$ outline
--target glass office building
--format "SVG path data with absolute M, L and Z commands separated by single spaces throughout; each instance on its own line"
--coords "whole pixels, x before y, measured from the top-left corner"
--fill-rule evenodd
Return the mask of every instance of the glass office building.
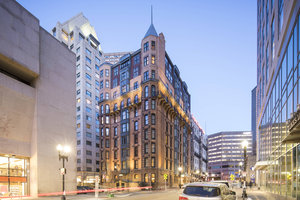
M 257 98 L 258 124 L 257 128 L 258 132 L 257 137 L 257 161 L 255 167 L 257 174 L 257 183 L 261 188 L 274 194 L 291 198 L 297 198 L 300 194 L 300 111 L 300 91 L 299 78 L 300 74 L 299 67 L 299 9 L 300 1 L 294 0 L 289 1 L 277 0 L 258 0 L 257 36 L 258 40 L 257 47 Z

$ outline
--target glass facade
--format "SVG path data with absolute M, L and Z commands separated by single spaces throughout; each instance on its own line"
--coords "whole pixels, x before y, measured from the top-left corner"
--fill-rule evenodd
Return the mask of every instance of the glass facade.
M 293 197 L 300 196 L 300 146 L 297 142 L 293 141 L 286 142 L 291 133 L 291 130 L 288 126 L 294 116 L 297 113 L 300 102 L 300 95 L 299 78 L 300 74 L 299 69 L 299 15 L 291 26 L 292 28 L 290 34 L 286 36 L 286 48 L 283 46 L 274 75 L 267 98 L 263 107 L 262 117 L 260 118 L 259 127 L 259 147 L 258 155 L 259 161 L 267 161 L 268 164 L 263 168 L 260 169 L 260 186 L 270 192 L 284 196 Z
M 29 159 L 14 157 L 0 156 L 0 198 L 2 197 L 11 196 L 23 196 L 28 194 L 29 176 Z

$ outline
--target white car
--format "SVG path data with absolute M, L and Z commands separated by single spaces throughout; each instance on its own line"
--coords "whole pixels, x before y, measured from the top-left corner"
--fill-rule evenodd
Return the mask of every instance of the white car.
M 185 188 L 182 193 L 179 197 L 179 200 L 236 200 L 236 193 L 230 190 L 229 189 L 226 185 L 221 183 L 203 182 L 197 182 L 193 183 L 187 184 Z
M 215 180 L 210 182 L 217 183 L 222 183 L 226 185 L 227 185 L 228 188 L 230 188 L 230 185 L 228 181 L 224 180 Z

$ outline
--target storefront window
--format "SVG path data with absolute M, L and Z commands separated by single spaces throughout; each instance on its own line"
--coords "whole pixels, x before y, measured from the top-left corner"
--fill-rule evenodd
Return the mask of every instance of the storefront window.
M 15 157 L 12 157 L 0 156 L 0 197 L 3 196 L 20 196 L 27 195 L 28 193 L 28 178 L 29 174 L 27 174 L 28 164 L 29 164 L 28 159 L 24 159 Z

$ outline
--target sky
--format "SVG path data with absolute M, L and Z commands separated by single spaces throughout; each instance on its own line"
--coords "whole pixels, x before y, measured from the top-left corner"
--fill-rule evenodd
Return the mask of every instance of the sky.
M 141 41 L 149 27 L 151 19 L 151 4 L 153 8 L 153 21 L 157 32 L 164 34 L 166 41 L 166 50 L 172 61 L 179 68 L 181 77 L 187 84 L 191 97 L 191 111 L 203 129 L 208 134 L 224 131 L 251 131 L 251 90 L 256 86 L 256 21 L 257 17 L 256 1 L 250 0 L 128 0 L 29 0 L 16 0 L 26 9 L 39 19 L 41 26 L 50 32 L 58 21 L 62 23 L 81 12 L 88 18 L 91 24 L 95 29 L 104 52 L 111 52 L 134 51 L 141 48 Z

